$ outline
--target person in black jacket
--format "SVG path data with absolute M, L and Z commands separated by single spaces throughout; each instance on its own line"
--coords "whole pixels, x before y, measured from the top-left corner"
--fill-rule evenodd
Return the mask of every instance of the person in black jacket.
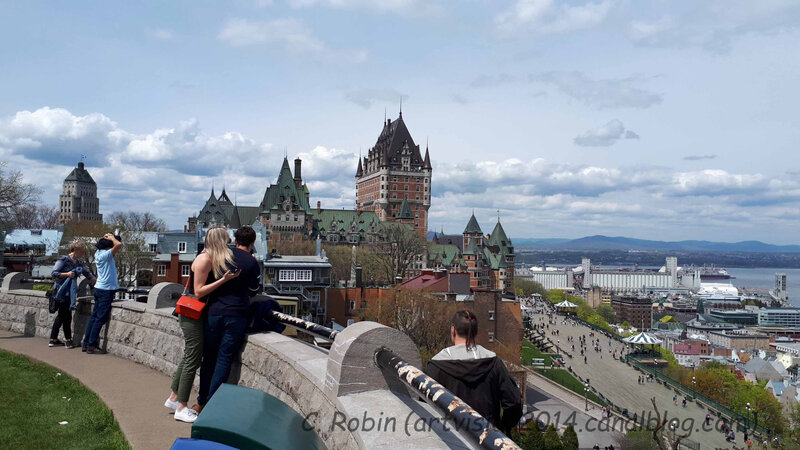
M 441 351 L 427 364 L 426 373 L 460 398 L 507 435 L 517 425 L 522 414 L 521 393 L 502 361 L 496 354 L 475 343 L 478 327 L 478 320 L 471 311 L 463 310 L 456 313 L 453 318 L 451 328 L 451 339 L 454 345 Z

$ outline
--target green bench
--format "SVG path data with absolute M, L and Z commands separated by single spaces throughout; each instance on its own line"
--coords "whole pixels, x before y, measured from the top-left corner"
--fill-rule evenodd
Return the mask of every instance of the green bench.
M 230 384 L 223 384 L 216 392 L 193 424 L 191 437 L 216 442 L 240 449 L 255 449 L 259 450 L 278 449 L 326 449 L 325 445 L 304 418 L 290 407 L 276 398 L 264 392 Z

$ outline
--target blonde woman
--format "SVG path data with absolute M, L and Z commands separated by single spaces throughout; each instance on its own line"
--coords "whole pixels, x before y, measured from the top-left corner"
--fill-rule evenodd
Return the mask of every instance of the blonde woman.
M 230 240 L 227 230 L 223 227 L 216 227 L 208 231 L 205 240 L 205 250 L 196 257 L 191 267 L 190 281 L 191 291 L 197 299 L 207 302 L 210 294 L 224 284 L 238 276 L 238 272 L 228 270 L 233 262 L 232 251 L 227 247 Z M 198 415 L 195 410 L 187 406 L 196 373 L 201 364 L 203 352 L 203 318 L 196 320 L 183 316 L 179 316 L 180 325 L 184 335 L 185 342 L 184 355 L 173 377 L 171 389 L 171 394 L 165 403 L 166 407 L 175 411 L 174 419 L 192 424 Z

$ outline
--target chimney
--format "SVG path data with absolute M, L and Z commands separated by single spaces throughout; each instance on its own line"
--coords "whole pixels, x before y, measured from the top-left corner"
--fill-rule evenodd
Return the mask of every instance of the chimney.
M 294 160 L 295 165 L 294 174 L 294 179 L 296 187 L 299 188 L 302 186 L 301 163 L 301 159 L 299 157 Z
M 317 214 L 320 214 L 321 212 L 321 203 L 319 200 L 317 203 Z
M 321 244 L 321 238 L 317 237 L 316 242 L 316 256 L 320 257 L 321 255 L 322 257 Z
M 84 166 L 85 167 L 83 162 L 79 162 L 77 167 L 79 168 L 77 169 L 84 170 Z

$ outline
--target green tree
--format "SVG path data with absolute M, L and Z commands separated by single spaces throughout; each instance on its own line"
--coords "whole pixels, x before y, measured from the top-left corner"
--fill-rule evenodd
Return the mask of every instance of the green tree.
M 378 258 L 385 272 L 386 278 L 393 280 L 397 277 L 405 278 L 409 269 L 417 262 L 421 263 L 427 251 L 427 244 L 412 227 L 405 224 L 393 222 L 385 222 L 380 225 L 379 234 L 379 241 L 376 245 Z
M 548 295 L 548 291 L 539 283 L 535 281 L 522 278 L 515 277 L 514 282 L 514 290 L 517 295 L 524 296 L 530 296 L 533 294 L 538 294 L 542 296 L 542 298 L 547 299 Z
M 606 322 L 611 323 L 616 323 L 617 321 L 616 314 L 612 307 L 608 304 L 603 303 L 599 305 L 596 309 L 597 314 L 599 314 Z
M 556 429 L 553 424 L 549 424 L 543 436 L 544 440 L 544 450 L 562 450 L 563 448 L 561 440 Z
M 544 450 L 544 437 L 535 419 L 530 421 L 525 424 L 525 433 L 521 434 L 515 430 L 512 434 L 512 439 L 524 450 Z
M 564 450 L 579 450 L 579 445 L 577 433 L 575 431 L 573 426 L 569 425 L 564 431 L 561 438 L 561 443 Z
M 644 429 L 634 429 L 627 433 L 620 447 L 627 449 L 648 450 L 659 450 L 660 448 L 653 438 L 652 432 Z

